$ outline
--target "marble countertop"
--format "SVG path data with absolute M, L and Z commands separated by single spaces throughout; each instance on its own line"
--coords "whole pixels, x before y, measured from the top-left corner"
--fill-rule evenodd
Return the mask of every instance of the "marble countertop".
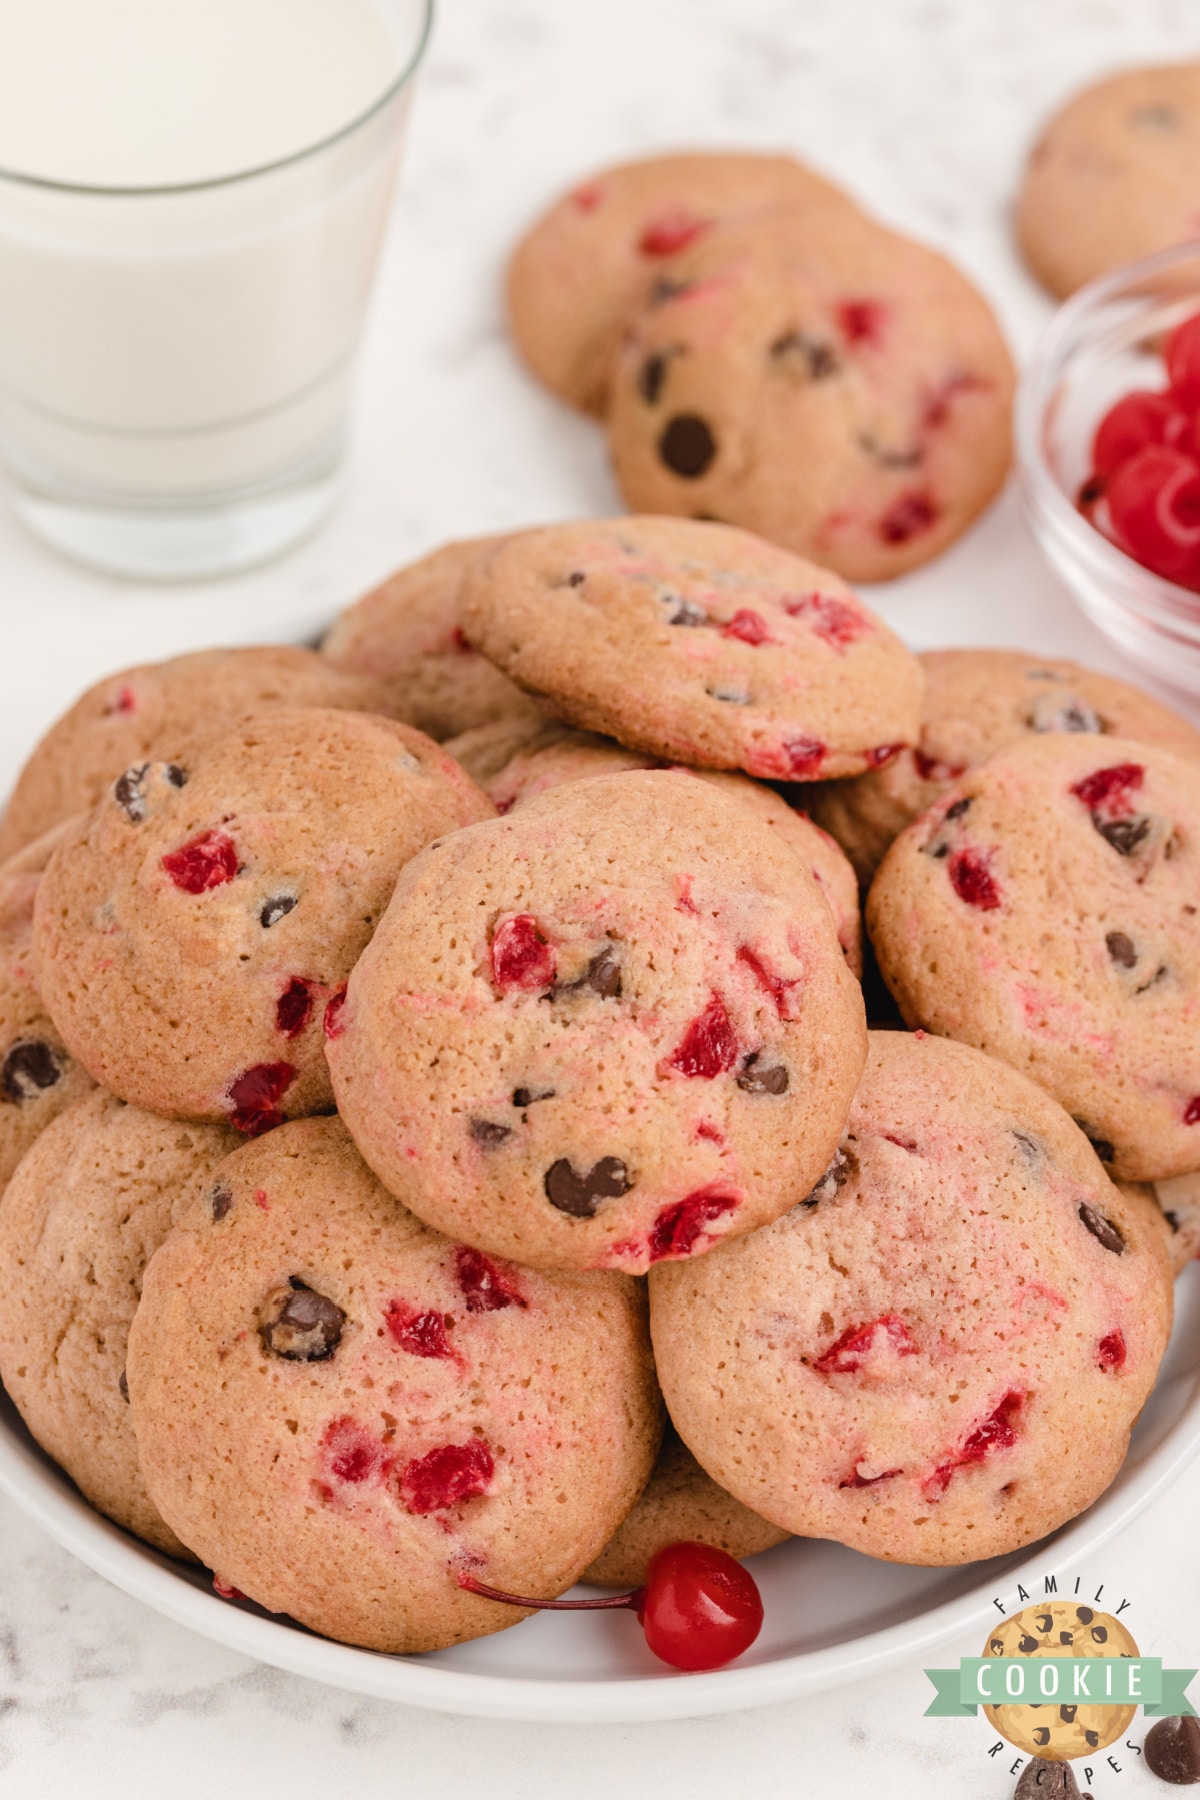
M 442 0 L 363 364 L 354 475 L 345 505 L 324 532 L 280 563 L 226 583 L 175 589 L 124 584 L 76 570 L 30 540 L 0 499 L 0 597 L 6 641 L 0 672 L 0 789 L 40 729 L 86 683 L 113 667 L 212 642 L 302 636 L 384 572 L 447 537 L 616 508 L 600 434 L 535 388 L 516 365 L 503 333 L 498 281 L 507 246 L 532 211 L 577 175 L 607 160 L 678 145 L 780 147 L 810 159 L 887 219 L 954 254 L 994 299 L 1018 352 L 1028 351 L 1050 310 L 1014 261 L 1006 219 L 1022 156 L 1038 117 L 1080 81 L 1122 62 L 1200 54 L 1200 18 L 1192 0 L 584 0 L 580 0 Z M 986 1722 L 924 1720 L 929 1687 L 915 1664 L 847 1691 L 752 1713 L 676 1724 L 597 1727 L 485 1723 L 390 1707 L 255 1666 L 152 1614 L 72 1560 L 6 1502 L 0 1502 L 0 1796 L 103 1800 L 170 1793 L 172 1800 L 286 1794 L 300 1800 L 416 1794 L 438 1800 L 661 1794 L 720 1798 L 886 1792 L 900 1800 L 940 1794 L 1006 1800 L 1016 1751 L 992 1758 Z M 870 596 L 912 642 L 1013 642 L 1119 669 L 1122 661 L 1082 620 L 1036 550 L 1010 492 L 966 540 L 931 567 Z M 1179 1616 L 1184 1596 L 1200 1601 L 1199 1465 L 1081 1574 L 1133 1598 L 1128 1618 L 1144 1651 L 1185 1665 L 1198 1640 Z M 1095 1776 L 1095 1800 L 1165 1791 L 1123 1750 Z M 978 1649 L 964 1640 L 938 1661 Z

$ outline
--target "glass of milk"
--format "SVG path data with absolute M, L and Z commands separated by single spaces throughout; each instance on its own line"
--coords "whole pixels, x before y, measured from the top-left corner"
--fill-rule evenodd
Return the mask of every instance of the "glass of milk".
M 19 510 L 34 531 L 70 555 L 107 570 L 155 579 L 212 576 L 265 560 L 313 529 L 339 494 L 354 366 L 387 218 L 413 82 L 429 33 L 433 0 L 0 0 L 0 452 L 15 483 Z

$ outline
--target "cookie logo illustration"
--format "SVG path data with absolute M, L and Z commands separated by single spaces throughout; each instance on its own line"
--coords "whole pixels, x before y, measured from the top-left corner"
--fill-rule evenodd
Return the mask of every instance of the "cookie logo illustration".
M 984 1705 L 985 1716 L 1002 1736 L 1017 1747 L 1046 1761 L 1065 1761 L 1099 1752 L 1123 1735 L 1135 1716 L 1137 1705 L 1104 1700 L 1111 1684 L 1098 1669 L 1093 1680 L 1067 1669 L 1039 1672 L 1036 1692 L 1046 1697 L 1033 1702 Z M 1139 1649 L 1129 1632 L 1114 1616 L 1068 1600 L 1028 1606 L 992 1630 L 983 1651 L 984 1658 L 1042 1659 L 1137 1658 Z

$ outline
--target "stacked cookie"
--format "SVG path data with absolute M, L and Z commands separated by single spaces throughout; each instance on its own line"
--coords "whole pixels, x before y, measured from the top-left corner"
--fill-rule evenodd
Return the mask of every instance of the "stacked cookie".
M 98 1507 L 163 1551 L 200 1559 L 219 1586 L 338 1638 L 391 1652 L 434 1648 L 503 1628 L 519 1616 L 459 1583 L 549 1598 L 577 1580 L 636 1583 L 664 1543 L 691 1538 L 749 1556 L 800 1532 L 905 1562 L 956 1563 L 1028 1544 L 1087 1506 L 1115 1475 L 1171 1329 L 1172 1273 L 1200 1236 L 1200 1074 L 1189 1024 L 1200 981 L 1192 860 L 1200 828 L 1200 738 L 1146 695 L 1074 667 L 986 651 L 916 658 L 835 574 L 729 525 L 634 515 L 451 545 L 388 581 L 338 620 L 321 654 L 294 652 L 295 681 L 235 693 L 240 652 L 116 676 L 83 700 L 34 752 L 7 818 L 14 975 L 0 996 L 9 1182 L 0 1203 L 0 1374 L 33 1432 Z M 858 878 L 868 878 L 873 948 L 912 1032 L 867 1030 Z M 36 845 L 20 808 L 39 779 L 69 815 Z M 204 725 L 193 691 L 224 665 L 229 705 Z
M 509 272 L 509 315 L 516 344 L 533 372 L 562 398 L 604 420 L 617 484 L 631 509 L 736 523 L 856 580 L 881 580 L 923 563 L 956 539 L 991 500 L 1008 471 L 1013 370 L 1000 332 L 986 301 L 946 258 L 878 224 L 833 185 L 788 157 L 694 153 L 656 158 L 605 170 L 565 195 L 532 227 L 515 252 Z

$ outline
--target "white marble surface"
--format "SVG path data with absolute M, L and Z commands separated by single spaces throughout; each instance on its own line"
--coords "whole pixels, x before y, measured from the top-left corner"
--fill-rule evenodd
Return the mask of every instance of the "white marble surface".
M 301 632 L 389 568 L 447 536 L 613 508 L 600 435 L 532 387 L 513 361 L 502 328 L 497 278 L 507 244 L 534 207 L 589 166 L 646 149 L 684 145 L 779 146 L 810 158 L 892 221 L 950 250 L 994 297 L 1018 350 L 1028 349 L 1049 310 L 1014 263 L 1005 218 L 1023 150 L 1038 115 L 1077 82 L 1121 61 L 1200 53 L 1200 15 L 1193 0 L 591 0 L 444 0 L 364 364 L 357 462 L 347 504 L 321 536 L 276 566 L 222 585 L 162 591 L 95 578 L 43 552 L 0 505 L 0 787 L 53 713 L 103 670 L 179 648 Z M 387 1707 L 255 1667 L 153 1616 L 82 1568 L 5 1503 L 0 1505 L 0 1796 L 122 1797 L 286 1794 L 300 1800 L 412 1794 L 448 1800 L 659 1794 L 733 1797 L 886 1792 L 900 1800 L 935 1794 L 998 1800 L 1012 1793 L 1011 1754 L 989 1760 L 987 1724 L 923 1720 L 928 1687 L 915 1665 L 846 1693 L 711 1721 L 621 1728 L 500 1726 Z M 1042 564 L 1010 495 L 942 562 L 872 597 L 914 641 L 1012 641 L 1120 667 Z M 1128 1619 L 1144 1651 L 1184 1664 L 1200 1652 L 1200 1631 L 1183 1614 L 1200 1606 L 1199 1466 L 1083 1575 L 1133 1597 Z M 1126 1752 L 1092 1784 L 1097 1798 L 1163 1791 Z M 964 1641 L 938 1662 L 978 1650 Z

